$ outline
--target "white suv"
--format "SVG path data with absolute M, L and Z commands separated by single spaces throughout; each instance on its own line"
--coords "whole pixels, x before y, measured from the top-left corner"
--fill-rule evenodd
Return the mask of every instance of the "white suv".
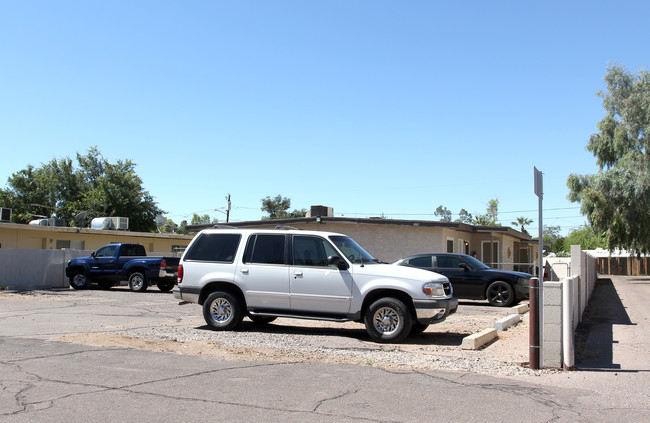
M 456 311 L 458 300 L 452 297 L 451 285 L 445 276 L 419 269 L 379 263 L 349 237 L 335 233 L 281 228 L 271 229 L 212 228 L 202 231 L 193 239 L 183 255 L 178 270 L 178 287 L 174 289 L 174 297 L 185 303 L 202 304 L 205 321 L 215 330 L 231 330 L 237 327 L 245 316 L 258 323 L 268 323 L 278 317 L 364 322 L 368 333 L 373 340 L 379 342 L 401 342 L 410 334 L 416 334 L 425 330 L 429 324 L 441 322 L 450 314 Z

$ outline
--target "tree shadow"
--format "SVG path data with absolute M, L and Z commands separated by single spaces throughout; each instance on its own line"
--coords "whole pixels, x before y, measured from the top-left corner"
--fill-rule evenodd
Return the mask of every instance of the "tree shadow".
M 621 365 L 613 361 L 613 346 L 616 342 L 613 335 L 614 325 L 633 325 L 611 279 L 607 278 L 602 278 L 597 280 L 591 299 L 585 311 L 583 320 L 578 326 L 576 333 L 576 342 L 575 346 L 576 358 L 576 367 L 583 370 L 620 371 Z

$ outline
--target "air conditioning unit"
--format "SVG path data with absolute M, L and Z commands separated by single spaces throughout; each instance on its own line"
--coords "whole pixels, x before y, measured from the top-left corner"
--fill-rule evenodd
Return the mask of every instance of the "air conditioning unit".
M 0 222 L 11 222 L 12 209 L 8 208 L 0 208 Z
M 113 224 L 117 230 L 128 230 L 129 226 L 129 219 L 125 217 L 111 217 Z
M 31 220 L 28 225 L 43 226 L 48 226 L 48 220 L 47 218 L 44 218 L 40 219 Z
M 91 229 L 108 230 L 128 230 L 128 225 L 129 219 L 125 217 L 100 217 L 94 218 L 91 222 Z

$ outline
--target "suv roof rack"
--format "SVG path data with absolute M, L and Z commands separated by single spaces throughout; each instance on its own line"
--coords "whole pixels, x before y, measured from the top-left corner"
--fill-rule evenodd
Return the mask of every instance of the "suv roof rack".
M 230 225 L 217 224 L 212 226 L 213 229 L 237 229 L 237 227 Z
M 282 230 L 303 230 L 301 229 L 296 227 L 285 225 L 278 225 L 273 229 Z

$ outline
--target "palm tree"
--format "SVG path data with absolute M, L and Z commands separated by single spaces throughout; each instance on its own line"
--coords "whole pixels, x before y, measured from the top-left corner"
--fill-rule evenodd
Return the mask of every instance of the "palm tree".
M 511 222 L 512 225 L 519 226 L 521 227 L 521 232 L 524 233 L 528 234 L 528 233 L 525 229 L 525 225 L 530 225 L 533 221 L 534 220 L 528 218 L 522 217 L 518 217 L 516 221 Z

